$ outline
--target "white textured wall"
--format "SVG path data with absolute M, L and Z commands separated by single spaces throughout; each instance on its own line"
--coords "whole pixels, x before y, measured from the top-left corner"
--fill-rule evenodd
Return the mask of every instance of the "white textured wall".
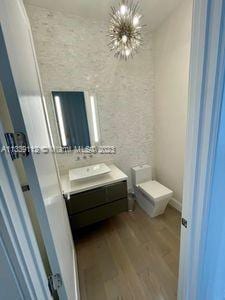
M 115 59 L 107 46 L 108 41 L 107 32 L 108 24 L 93 21 L 73 15 L 66 15 L 33 6 L 27 6 L 27 11 L 30 18 L 42 81 L 55 141 L 57 140 L 51 96 L 51 90 L 75 90 L 79 89 L 96 91 L 98 99 L 102 141 L 104 145 L 114 145 L 117 149 L 117 154 L 113 156 L 108 155 L 91 158 L 85 161 L 77 162 L 74 155 L 58 155 L 59 167 L 61 171 L 74 167 L 86 164 L 92 164 L 98 161 L 106 161 L 111 160 L 126 173 L 130 176 L 130 168 L 135 165 L 143 163 L 153 164 L 153 70 L 151 33 L 146 31 L 145 45 L 138 55 L 132 60 L 125 62 Z
M 185 144 L 188 92 L 189 60 L 191 38 L 192 0 L 184 0 L 177 8 L 161 25 L 154 33 L 153 44 L 154 42 L 154 63 L 155 85 L 154 113 L 155 121 L 155 130 L 154 135 L 156 176 L 159 181 L 170 188 L 174 191 L 174 198 L 182 203 L 183 176 Z

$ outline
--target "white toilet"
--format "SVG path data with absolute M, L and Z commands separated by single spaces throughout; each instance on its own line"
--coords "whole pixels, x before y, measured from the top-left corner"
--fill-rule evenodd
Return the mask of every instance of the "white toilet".
M 142 165 L 131 168 L 132 172 L 132 180 L 133 182 L 135 195 L 138 203 L 144 211 L 145 210 L 151 217 L 155 217 L 159 215 L 164 213 L 165 209 L 174 192 L 167 188 L 158 182 L 152 179 L 152 168 L 148 165 Z

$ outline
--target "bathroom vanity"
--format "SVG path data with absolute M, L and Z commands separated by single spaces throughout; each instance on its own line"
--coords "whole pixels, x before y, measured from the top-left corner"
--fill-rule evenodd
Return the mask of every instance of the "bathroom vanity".
M 128 209 L 127 190 L 127 176 L 118 168 L 114 165 L 107 165 L 103 163 L 68 170 L 67 174 L 60 176 L 62 190 L 64 196 L 72 230 L 73 231 L 83 227 L 105 219 Z M 52 91 L 53 102 L 52 101 L 55 118 L 49 118 L 55 122 L 53 128 L 58 127 L 53 136 L 55 145 L 74 149 L 76 156 L 78 160 L 83 153 L 75 150 L 95 148 L 101 153 L 101 135 L 100 124 L 98 115 L 97 94 L 93 91 L 72 90 L 70 91 Z M 85 158 L 92 157 L 95 153 L 90 155 L 88 151 L 84 156 Z
M 127 185 L 127 176 L 118 168 L 114 165 L 109 165 L 110 172 L 90 179 L 77 181 L 71 181 L 69 178 L 69 174 L 66 174 L 61 177 L 61 183 L 63 192 L 65 199 L 70 222 L 71 228 L 73 232 L 78 229 L 105 219 L 122 212 L 128 210 Z

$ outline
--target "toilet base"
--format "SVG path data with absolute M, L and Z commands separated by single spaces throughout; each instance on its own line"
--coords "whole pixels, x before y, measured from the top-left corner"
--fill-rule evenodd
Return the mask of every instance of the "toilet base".
M 156 217 L 164 213 L 167 206 L 170 200 L 170 198 L 160 200 L 154 203 L 144 195 L 142 191 L 141 191 L 137 188 L 135 188 L 135 192 L 136 200 L 139 205 L 151 218 Z

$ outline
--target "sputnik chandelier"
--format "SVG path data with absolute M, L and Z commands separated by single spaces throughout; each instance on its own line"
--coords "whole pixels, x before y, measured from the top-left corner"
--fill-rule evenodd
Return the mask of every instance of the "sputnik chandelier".
M 142 15 L 138 13 L 139 5 L 138 3 L 133 3 L 133 1 L 123 0 L 118 7 L 112 7 L 110 16 L 111 18 L 109 31 L 110 41 L 109 45 L 110 49 L 114 52 L 115 57 L 126 60 L 131 57 L 136 53 L 138 48 L 142 45 L 143 41 L 141 32 L 142 28 L 140 21 Z

